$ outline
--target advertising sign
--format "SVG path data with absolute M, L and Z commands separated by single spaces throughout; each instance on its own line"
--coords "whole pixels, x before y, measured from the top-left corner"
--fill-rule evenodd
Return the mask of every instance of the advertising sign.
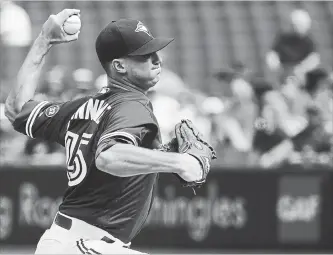
M 141 232 L 132 242 L 133 247 L 146 247 L 168 249 L 172 248 L 221 250 L 230 249 L 285 249 L 291 247 L 298 249 L 332 249 L 333 224 L 332 220 L 333 210 L 333 171 L 310 171 L 296 172 L 289 169 L 279 169 L 267 171 L 234 169 L 229 171 L 212 170 L 205 185 L 196 190 L 196 196 L 191 188 L 183 188 L 178 179 L 173 174 L 161 174 L 156 189 L 156 196 L 144 228 Z M 60 168 L 43 167 L 35 168 L 30 167 L 26 169 L 5 168 L 0 170 L 0 245 L 35 245 L 43 233 L 51 224 L 60 204 L 68 182 L 64 169 Z

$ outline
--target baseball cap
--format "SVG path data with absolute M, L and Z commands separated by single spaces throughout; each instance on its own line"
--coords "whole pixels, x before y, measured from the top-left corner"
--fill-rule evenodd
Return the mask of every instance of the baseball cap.
M 132 19 L 120 19 L 110 23 L 101 31 L 96 40 L 95 46 L 98 57 L 101 63 L 105 63 L 114 59 L 126 56 L 133 56 L 144 55 L 159 51 L 165 47 L 175 39 L 173 38 L 155 38 L 150 32 L 146 26 L 140 21 Z

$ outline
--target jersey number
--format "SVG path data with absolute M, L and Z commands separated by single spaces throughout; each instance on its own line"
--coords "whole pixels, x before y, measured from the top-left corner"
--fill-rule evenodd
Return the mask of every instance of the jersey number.
M 69 180 L 68 185 L 73 186 L 77 185 L 82 182 L 85 177 L 87 173 L 87 167 L 82 151 L 82 146 L 88 144 L 92 134 L 83 133 L 82 137 L 68 130 L 65 137 L 66 159 L 67 171 L 67 175 Z

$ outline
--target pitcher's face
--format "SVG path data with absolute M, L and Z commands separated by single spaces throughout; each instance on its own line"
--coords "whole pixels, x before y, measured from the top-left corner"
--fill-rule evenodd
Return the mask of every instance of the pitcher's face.
M 152 87 L 158 82 L 160 78 L 162 59 L 158 52 L 153 53 L 141 56 L 130 56 L 125 58 L 126 77 L 129 82 L 135 85 L 144 90 L 147 90 Z

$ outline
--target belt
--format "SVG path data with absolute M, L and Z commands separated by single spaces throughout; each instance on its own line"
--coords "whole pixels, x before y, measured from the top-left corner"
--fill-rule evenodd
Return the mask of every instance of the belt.
M 61 227 L 67 230 L 70 230 L 72 226 L 72 219 L 66 217 L 58 213 L 57 214 L 55 218 L 54 223 L 60 227 Z M 106 236 L 100 239 L 108 243 L 114 243 L 115 241 Z M 123 247 L 127 247 L 129 246 L 125 246 Z

